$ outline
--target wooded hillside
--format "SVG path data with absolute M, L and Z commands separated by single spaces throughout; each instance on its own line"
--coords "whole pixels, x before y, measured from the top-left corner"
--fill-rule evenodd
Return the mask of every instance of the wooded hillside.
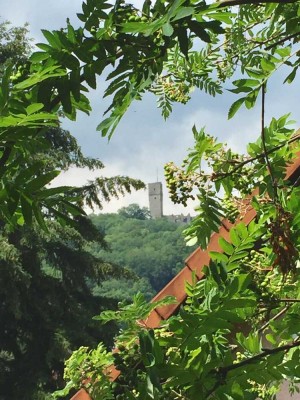
M 169 221 L 165 218 L 153 220 L 151 219 L 141 219 L 124 217 L 122 211 L 118 214 L 105 214 L 93 215 L 91 218 L 93 223 L 104 233 L 110 249 L 109 253 L 96 245 L 93 248 L 93 252 L 100 257 L 104 257 L 108 262 L 115 263 L 129 269 L 136 275 L 131 281 L 111 279 L 103 283 L 95 289 L 96 293 L 112 298 L 130 299 L 137 291 L 141 291 L 149 298 L 165 286 L 176 274 L 183 267 L 185 258 L 189 255 L 192 249 L 186 246 L 182 233 L 185 226 L 174 223 Z

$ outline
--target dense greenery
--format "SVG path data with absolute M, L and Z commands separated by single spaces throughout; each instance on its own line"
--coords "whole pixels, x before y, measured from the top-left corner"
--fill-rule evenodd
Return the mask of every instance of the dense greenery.
M 139 218 L 143 210 L 136 205 L 134 208 L 136 211 L 141 210 L 137 214 L 138 218 L 128 218 L 127 213 L 133 209 L 132 205 L 122 209 L 116 214 L 101 214 L 92 217 L 92 222 L 105 233 L 106 240 L 111 250 L 110 254 L 105 254 L 103 250 L 98 251 L 95 245 L 93 249 L 94 254 L 107 259 L 107 261 L 114 262 L 127 268 L 134 272 L 136 276 L 143 279 L 134 283 L 126 281 L 120 287 L 120 282 L 115 280 L 103 282 L 102 287 L 96 289 L 96 293 L 106 293 L 109 297 L 131 299 L 135 293 L 139 291 L 143 292 L 148 298 L 153 296 L 167 284 L 184 265 L 184 261 L 193 249 L 187 248 L 183 238 L 182 233 L 184 226 L 169 221 L 165 218 L 153 220 Z
M 88 220 L 80 219 L 80 232 L 70 227 L 63 227 L 55 221 L 46 221 L 47 234 L 37 226 L 21 228 L 12 232 L 1 229 L 1 285 L 0 294 L 1 302 L 0 315 L 2 323 L 0 337 L 1 346 L 0 361 L 1 376 L 0 383 L 0 395 L 4 398 L 16 398 L 33 399 L 40 398 L 62 385 L 62 367 L 64 359 L 69 356 L 72 350 L 82 344 L 95 345 L 100 339 L 111 345 L 111 335 L 105 335 L 105 330 L 101 329 L 92 322 L 92 317 L 101 309 L 105 309 L 109 306 L 115 306 L 113 302 L 94 296 L 89 288 L 88 281 L 100 282 L 110 276 L 125 276 L 123 272 L 102 260 L 91 255 L 87 250 L 87 244 L 92 240 L 97 240 L 99 247 L 103 239 Z
M 116 306 L 116 302 L 93 293 L 90 283 L 99 284 L 107 278 L 124 279 L 129 275 L 127 271 L 92 254 L 89 250 L 90 243 L 97 243 L 98 248 L 107 248 L 102 233 L 92 225 L 91 221 L 84 216 L 81 208 L 70 204 L 65 196 L 60 206 L 62 211 L 51 212 L 52 205 L 48 204 L 48 212 L 42 208 L 39 212 L 33 204 L 39 201 L 43 208 L 43 199 L 50 194 L 55 208 L 56 196 L 63 192 L 64 188 L 47 188 L 43 187 L 61 171 L 67 170 L 71 167 L 85 167 L 91 170 L 104 168 L 99 160 L 84 157 L 73 135 L 57 126 L 47 127 L 41 132 L 38 142 L 27 143 L 29 155 L 17 149 L 11 160 L 13 168 L 9 173 L 2 164 L 1 197 L 3 215 L 0 224 L 0 298 L 1 302 L 0 313 L 1 322 L 0 341 L 0 398 L 44 399 L 50 393 L 63 385 L 62 375 L 63 363 L 75 348 L 82 344 L 93 346 L 100 340 L 104 340 L 107 344 L 112 344 L 112 333 L 116 330 L 112 324 L 108 335 L 92 321 L 92 317 L 101 310 Z M 76 200 L 79 205 L 85 201 L 102 206 L 102 202 L 133 186 L 143 186 L 141 182 L 124 177 L 116 177 L 110 178 L 100 177 L 81 188 L 67 189 L 69 197 Z M 30 48 L 26 28 L 10 28 L 6 22 L 0 26 L 1 60 L 1 74 L 10 62 L 23 66 Z M 72 206 L 73 220 L 66 218 L 66 211 Z M 20 203 L 23 215 L 17 212 Z M 27 180 L 27 188 L 21 185 Z M 36 218 L 33 218 L 32 209 Z
M 133 306 L 121 306 L 120 311 L 103 313 L 99 318 L 106 322 L 112 319 L 121 322 L 122 330 L 116 342 L 121 353 L 114 356 L 100 344 L 95 352 L 82 347 L 70 357 L 66 371 L 67 387 L 65 393 L 71 388 L 85 385 L 95 399 L 241 399 L 272 398 L 282 380 L 288 379 L 292 385 L 299 382 L 300 335 L 299 322 L 299 191 L 297 179 L 290 182 L 285 180 L 284 167 L 299 151 L 298 136 L 289 128 L 287 115 L 265 122 L 266 88 L 270 79 L 283 64 L 288 70 L 285 83 L 292 83 L 297 74 L 300 60 L 299 45 L 300 5 L 298 0 L 257 1 L 229 0 L 208 4 L 203 0 L 145 0 L 141 11 L 121 0 L 112 5 L 105 0 L 86 0 L 78 17 L 82 24 L 76 30 L 68 21 L 66 28 L 55 32 L 43 31 L 48 44 L 39 44 L 40 51 L 33 53 L 28 64 L 6 68 L 1 78 L 0 105 L 0 162 L 1 190 L 0 217 L 13 227 L 25 223 L 29 226 L 37 221 L 42 227 L 45 216 L 55 217 L 62 222 L 76 217 L 86 195 L 89 202 L 95 201 L 94 191 L 67 188 L 51 190 L 44 187 L 57 175 L 55 168 L 49 171 L 31 159 L 44 144 L 45 128 L 58 127 L 59 114 L 75 120 L 77 111 L 89 112 L 90 104 L 85 94 L 89 88 L 96 88 L 96 76 L 108 74 L 108 86 L 103 96 L 112 96 L 112 102 L 107 111 L 108 117 L 100 123 L 99 130 L 110 137 L 132 101 L 140 99 L 146 90 L 156 93 L 164 118 L 171 112 L 173 101 L 188 102 L 191 89 L 196 87 L 214 96 L 232 81 L 232 92 L 239 96 L 228 111 L 231 119 L 243 104 L 249 109 L 261 100 L 261 135 L 257 142 L 248 146 L 246 155 L 235 154 L 202 130 L 194 129 L 195 145 L 181 169 L 173 165 L 166 170 L 172 198 L 184 204 L 189 195 L 199 196 L 199 216 L 186 232 L 190 240 L 199 241 L 204 248 L 224 216 L 233 217 L 238 211 L 243 198 L 258 187 L 251 203 L 258 215 L 248 227 L 241 223 L 230 231 L 230 242 L 220 238 L 220 252 L 210 253 L 212 261 L 206 271 L 206 278 L 186 287 L 189 297 L 179 313 L 158 329 L 146 330 L 140 321 L 157 305 L 145 302 L 140 295 L 136 296 Z M 112 384 L 105 374 L 113 359 L 123 375 Z M 201 168 L 202 159 L 208 163 L 208 172 Z M 114 184 L 106 184 L 101 189 L 111 191 Z M 226 201 L 216 194 L 222 191 L 226 193 Z M 261 344 L 264 335 L 268 346 Z M 23 173 L 29 166 L 30 174 Z
M 185 204 L 188 197 L 196 195 L 199 201 L 198 216 L 186 231 L 189 240 L 206 247 L 213 232 L 218 230 L 222 218 L 227 217 L 234 221 L 239 213 L 245 214 L 250 206 L 256 210 L 256 218 L 247 226 L 241 222 L 231 229 L 229 239 L 219 239 L 220 251 L 210 252 L 211 261 L 205 270 L 206 278 L 186 285 L 187 300 L 178 313 L 156 329 L 146 330 L 142 321 L 156 304 L 148 305 L 140 295 L 136 295 L 132 306 L 121 305 L 119 312 L 104 312 L 97 318 L 105 322 L 113 320 L 121 323 L 122 329 L 115 343 L 120 352 L 112 354 L 100 345 L 96 352 L 83 348 L 74 353 L 66 365 L 67 388 L 85 386 L 94 399 L 257 399 L 273 399 L 282 381 L 289 380 L 292 391 L 300 380 L 299 361 L 300 356 L 299 325 L 299 196 L 298 177 L 288 182 L 285 178 L 285 167 L 299 152 L 298 136 L 289 126 L 289 116 L 281 116 L 265 122 L 266 89 L 270 77 L 283 65 L 290 69 L 284 83 L 292 83 L 299 67 L 299 47 L 300 5 L 298 0 L 270 2 L 227 0 L 210 4 L 197 0 L 145 1 L 141 10 L 118 0 L 113 8 L 105 2 L 87 0 L 79 17 L 102 58 L 81 60 L 91 65 L 83 67 L 83 78 L 92 81 L 93 73 L 101 73 L 112 60 L 114 69 L 109 76 L 110 83 L 105 95 L 113 94 L 109 117 L 98 126 L 104 135 L 111 135 L 120 119 L 132 101 L 140 98 L 145 89 L 154 92 L 165 117 L 170 113 L 173 101 L 188 102 L 191 89 L 196 86 L 212 95 L 222 92 L 224 85 L 232 78 L 232 91 L 239 97 L 229 109 L 229 118 L 233 117 L 242 105 L 251 109 L 259 99 L 261 103 L 261 134 L 256 143 L 249 144 L 246 155 L 236 154 L 202 130 L 194 129 L 195 145 L 180 168 L 170 163 L 165 170 L 173 201 Z M 113 384 L 106 375 L 113 360 L 121 374 Z M 64 40 L 58 32 L 45 34 L 52 48 Z M 85 49 L 91 49 L 78 31 L 77 39 Z M 44 51 L 56 55 L 52 49 L 44 47 Z M 85 382 L 79 372 L 88 378 Z
M 118 210 L 118 214 L 126 218 L 133 218 L 143 220 L 148 219 L 151 217 L 150 210 L 145 207 L 140 208 L 138 204 L 132 203 L 134 204 L 131 204 L 127 207 L 122 207 L 122 208 Z

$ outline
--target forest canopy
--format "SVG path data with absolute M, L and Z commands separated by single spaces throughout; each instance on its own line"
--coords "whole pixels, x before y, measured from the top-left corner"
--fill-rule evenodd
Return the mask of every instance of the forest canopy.
M 136 217 L 128 218 L 128 212 L 132 211 L 133 207 L 131 205 L 119 210 L 118 214 L 102 214 L 91 216 L 91 221 L 101 232 L 105 233 L 105 237 L 110 250 L 109 254 L 93 245 L 93 253 L 101 258 L 105 255 L 106 260 L 110 262 L 114 262 L 127 268 L 136 275 L 133 280 L 135 283 L 127 281 L 120 287 L 120 281 L 116 280 L 103 282 L 102 286 L 95 289 L 96 294 L 106 292 L 108 297 L 130 299 L 139 291 L 143 293 L 149 300 L 167 284 L 181 269 L 184 265 L 184 260 L 194 248 L 187 248 L 182 233 L 185 226 L 168 221 L 167 217 L 159 219 L 139 219 L 143 209 L 135 205 L 135 211 L 140 210 L 136 213 Z

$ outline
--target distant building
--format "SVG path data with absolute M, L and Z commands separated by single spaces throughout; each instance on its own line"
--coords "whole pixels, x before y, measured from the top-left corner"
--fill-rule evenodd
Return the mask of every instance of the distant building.
M 161 182 L 157 182 L 153 183 L 149 183 L 148 186 L 149 206 L 151 217 L 154 219 L 158 219 L 163 217 L 163 188 Z M 169 221 L 180 224 L 184 224 L 189 223 L 192 219 L 191 214 L 185 215 L 181 214 L 179 215 L 175 215 L 171 215 L 165 216 Z
M 162 218 L 163 214 L 163 194 L 162 183 L 160 182 L 157 182 L 153 183 L 149 183 L 148 186 L 149 204 L 150 212 L 151 216 L 153 219 Z
M 186 215 L 182 214 L 178 215 L 172 215 L 174 214 L 166 216 L 166 217 L 168 220 L 178 224 L 186 224 L 191 222 L 192 218 L 190 214 Z

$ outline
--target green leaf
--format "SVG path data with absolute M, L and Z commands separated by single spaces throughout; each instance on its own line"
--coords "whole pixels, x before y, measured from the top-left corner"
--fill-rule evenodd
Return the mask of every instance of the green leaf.
M 260 81 L 256 79 L 240 79 L 232 82 L 235 86 L 240 87 L 258 87 L 256 86 L 260 85 Z
M 284 83 L 289 83 L 289 84 L 293 82 L 296 76 L 297 71 L 298 67 L 299 66 L 295 67 L 291 73 L 285 78 Z
M 72 102 L 71 97 L 71 91 L 68 79 L 64 79 L 64 77 L 61 78 L 63 79 L 58 82 L 57 87 L 59 95 L 63 109 L 66 114 L 71 114 L 73 110 Z
M 250 109 L 254 107 L 257 99 L 257 97 L 259 93 L 259 89 L 257 89 L 248 94 L 245 98 L 245 105 L 247 109 Z
M 185 56 L 188 57 L 189 44 L 189 40 L 187 34 L 187 30 L 184 28 L 179 28 L 178 31 L 178 35 L 179 45 L 180 49 Z
M 30 104 L 26 109 L 27 115 L 30 115 L 35 113 L 43 108 L 45 106 L 41 103 L 32 103 L 34 104 Z
M 71 215 L 76 216 L 81 215 L 85 215 L 85 214 L 84 210 L 80 207 L 66 200 L 63 200 L 63 204 L 66 209 Z
M 231 228 L 230 233 L 230 237 L 231 241 L 234 246 L 238 246 L 241 242 L 241 240 L 238 235 L 236 230 L 234 229 L 236 228 Z
M 224 252 L 230 255 L 234 252 L 234 247 L 222 237 L 220 237 L 219 242 L 220 247 L 224 250 Z
M 241 292 L 247 289 L 247 288 L 251 282 L 252 281 L 252 277 L 250 273 L 248 274 L 241 274 L 237 276 L 238 282 L 238 292 Z
M 275 68 L 275 64 L 268 60 L 264 58 L 261 61 L 261 66 L 264 71 L 268 72 L 272 72 Z
M 86 80 L 86 81 L 91 88 L 96 89 L 97 86 L 96 81 L 96 76 L 94 71 L 92 65 L 86 64 L 84 67 L 84 76 Z
M 18 90 L 23 90 L 35 85 L 41 82 L 50 78 L 56 77 L 63 76 L 67 75 L 67 71 L 62 69 L 57 66 L 52 66 L 43 69 L 40 71 L 34 74 L 27 79 L 15 85 L 14 88 Z
M 249 76 L 255 79 L 263 79 L 265 78 L 265 74 L 259 69 L 253 68 L 245 68 L 245 70 Z
M 48 229 L 44 219 L 44 217 L 38 204 L 34 203 L 32 205 L 32 209 L 34 213 L 35 219 L 36 217 L 37 222 L 44 231 L 48 232 Z
M 45 60 L 49 58 L 49 54 L 46 52 L 35 52 L 29 57 L 30 61 L 34 63 L 38 63 Z
M 223 22 L 227 24 L 231 24 L 232 23 L 231 18 L 236 16 L 236 14 L 235 13 L 226 11 L 222 12 L 218 12 L 212 11 L 214 12 L 209 12 L 209 18 L 210 18 Z
M 276 48 L 275 51 L 277 54 L 284 58 L 289 56 L 291 53 L 291 46 L 286 46 L 288 47 L 280 48 Z
M 228 257 L 223 253 L 216 252 L 214 251 L 210 251 L 209 254 L 212 260 L 216 260 L 215 261 L 227 263 L 228 261 Z
M 46 185 L 50 182 L 60 174 L 60 171 L 52 171 L 40 176 L 39 176 L 28 183 L 26 187 L 26 192 L 31 193 L 36 191 L 40 189 Z
M 257 304 L 256 300 L 253 298 L 254 299 L 248 298 L 243 298 L 239 297 L 239 298 L 227 300 L 225 306 L 228 310 L 240 308 L 253 307 L 255 307 Z
M 245 98 L 241 98 L 234 102 L 230 107 L 228 114 L 228 119 L 234 118 L 233 117 L 245 101 L 247 99 L 244 97 Z
M 12 66 L 8 66 L 4 71 L 3 75 L 2 75 L 0 91 L 0 112 L 7 104 L 8 98 L 9 98 L 10 78 L 12 71 Z
M 147 24 L 143 22 L 129 22 L 122 24 L 122 26 L 121 31 L 125 33 L 147 33 L 147 31 L 151 31 L 151 25 Z
M 37 195 L 40 199 L 46 198 L 63 194 L 67 194 L 69 192 L 71 193 L 74 188 L 70 186 L 59 186 L 59 187 L 43 189 L 38 192 Z
M 168 23 L 165 23 L 162 27 L 162 31 L 163 35 L 168 37 L 173 35 L 174 30 L 171 24 L 167 22 Z
M 191 238 L 187 237 L 186 238 L 186 245 L 188 246 L 192 246 L 196 245 L 198 241 L 196 236 Z
M 193 32 L 203 41 L 207 43 L 211 43 L 211 39 L 209 34 L 208 34 L 204 28 L 202 23 L 195 21 L 191 20 L 193 21 L 189 21 L 188 25 L 192 32 Z
M 194 8 L 192 7 L 181 7 L 178 12 L 177 12 L 173 18 L 170 19 L 173 21 L 173 22 L 186 17 L 192 15 L 194 12 Z
M 24 194 L 22 194 L 21 197 L 21 203 L 22 213 L 24 217 L 25 223 L 30 226 L 32 225 L 32 201 Z
M 75 31 L 73 27 L 69 22 L 68 24 L 68 34 L 67 36 L 70 41 L 74 44 L 76 43 L 76 35 Z
M 60 49 L 62 48 L 62 44 L 59 39 L 55 32 L 53 33 L 47 30 L 42 29 L 42 32 L 44 36 L 47 40 L 51 46 L 52 47 L 56 49 Z

